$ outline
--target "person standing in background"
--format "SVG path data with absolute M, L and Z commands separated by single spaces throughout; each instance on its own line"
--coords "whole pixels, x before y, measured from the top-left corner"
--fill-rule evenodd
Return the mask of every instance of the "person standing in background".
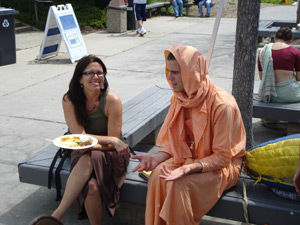
M 135 17 L 138 24 L 138 28 L 136 32 L 138 34 L 141 36 L 144 36 L 146 34 L 146 30 L 143 26 L 143 22 L 146 21 L 146 4 L 147 0 L 134 0 L 133 3 L 134 3 L 134 7 Z
M 183 16 L 182 12 L 183 6 L 183 1 L 181 0 L 170 0 L 170 4 L 173 6 L 174 14 L 177 19 L 177 17 L 181 17 Z M 177 6 L 179 6 L 179 12 L 177 7 Z
M 211 0 L 201 0 L 199 3 L 198 7 L 199 7 L 200 18 L 201 17 L 203 17 L 203 11 L 202 7 L 205 3 L 207 10 L 205 17 L 210 17 L 210 8 Z

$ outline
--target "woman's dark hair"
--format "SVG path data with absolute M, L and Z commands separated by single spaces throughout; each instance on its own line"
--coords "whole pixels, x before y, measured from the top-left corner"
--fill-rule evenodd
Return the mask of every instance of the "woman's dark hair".
M 293 34 L 290 28 L 288 27 L 282 27 L 284 28 L 280 28 L 275 34 L 275 36 L 277 39 L 281 39 L 285 41 L 291 41 L 293 38 Z
M 101 94 L 99 97 L 99 101 L 102 96 L 105 96 L 109 85 L 108 84 L 106 77 L 107 71 L 105 64 L 103 63 L 101 59 L 96 56 L 92 55 L 88 55 L 80 59 L 77 64 L 74 71 L 73 76 L 69 84 L 69 89 L 68 91 L 64 96 L 63 98 L 65 102 L 65 97 L 67 96 L 73 104 L 75 108 L 76 117 L 78 122 L 83 126 L 86 126 L 88 123 L 88 113 L 86 107 L 86 97 L 83 91 L 83 89 L 81 85 L 80 80 L 82 78 L 84 69 L 91 63 L 95 62 L 99 63 L 102 67 L 103 69 L 104 79 L 104 83 L 102 88 L 101 89 Z

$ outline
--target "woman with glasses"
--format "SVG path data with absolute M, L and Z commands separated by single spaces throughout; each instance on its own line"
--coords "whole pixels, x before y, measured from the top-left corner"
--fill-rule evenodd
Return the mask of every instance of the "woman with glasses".
M 72 151 L 71 156 L 71 171 L 62 200 L 58 208 L 53 212 L 52 216 L 60 220 L 74 201 L 76 200 L 79 219 L 88 218 L 91 224 L 102 224 L 102 219 L 103 205 L 107 208 L 111 215 L 114 214 L 119 195 L 120 190 L 125 178 L 127 166 L 129 162 L 129 147 L 124 142 L 121 135 L 122 117 L 122 104 L 120 98 L 116 95 L 108 91 L 108 83 L 106 77 L 107 70 L 105 64 L 97 57 L 92 55 L 81 58 L 77 64 L 72 78 L 69 85 L 69 90 L 63 97 L 62 104 L 66 122 L 71 133 L 74 134 L 88 134 L 98 139 L 98 144 L 91 148 L 80 151 Z

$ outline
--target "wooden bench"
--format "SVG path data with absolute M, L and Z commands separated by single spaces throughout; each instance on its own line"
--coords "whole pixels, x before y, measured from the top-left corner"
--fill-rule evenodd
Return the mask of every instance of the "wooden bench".
M 36 19 L 36 25 L 40 25 L 39 24 L 38 16 L 37 3 L 51 3 L 49 4 L 54 5 L 54 1 L 52 0 L 33 0 L 34 2 L 35 15 Z
M 138 26 L 136 20 L 133 6 L 129 6 L 128 8 L 127 6 L 127 30 L 137 30 Z M 152 17 L 152 13 L 159 14 L 161 14 L 161 8 L 164 7 L 165 3 L 166 2 L 154 2 L 156 3 L 147 4 L 146 6 L 146 10 L 147 18 L 151 18 Z
M 300 133 L 300 102 L 294 103 L 286 103 L 266 102 L 262 102 L 254 99 L 253 102 L 253 118 L 259 118 L 264 119 L 268 121 L 282 121 L 289 122 L 284 125 L 278 126 L 282 128 L 286 128 L 286 135 L 292 135 L 290 134 Z M 272 125 L 273 124 L 269 125 L 265 125 L 268 126 L 273 127 L 273 126 L 277 127 L 277 125 L 276 124 Z M 257 97 L 257 94 L 254 94 L 255 97 Z
M 300 31 L 298 30 L 292 29 L 297 27 L 297 23 L 296 22 L 286 21 L 281 21 L 265 20 L 261 20 L 259 21 L 258 36 L 258 42 L 260 43 L 264 37 L 274 37 L 274 35 L 280 27 L 289 27 L 293 30 L 292 31 L 294 39 L 299 39 L 300 37 Z
M 183 8 L 186 8 L 186 16 L 189 16 L 189 8 L 195 5 L 197 5 L 197 3 L 195 2 L 184 2 L 183 4 Z M 171 3 L 167 3 L 166 1 L 164 8 L 165 6 L 167 16 L 169 13 L 169 7 L 172 7 L 172 4 Z M 210 8 L 212 8 L 216 3 L 212 1 L 210 5 Z M 205 7 L 207 6 L 205 5 L 204 5 Z
M 146 8 L 147 18 L 151 18 L 152 17 L 152 13 L 159 14 L 161 14 L 161 8 L 163 8 L 165 4 L 165 2 L 153 2 L 155 3 L 147 4 L 146 3 Z M 130 17 L 134 17 L 133 7 L 129 6 L 128 8 L 127 6 L 127 18 L 128 16 Z M 134 20 L 136 19 L 134 18 L 133 18 Z
M 300 217 L 300 211 L 299 202 L 284 199 L 279 197 L 272 192 L 269 187 L 263 184 L 256 184 L 255 187 L 253 179 L 245 178 L 248 202 L 248 214 L 249 222 L 255 224 L 281 225 L 285 224 L 294 225 L 299 225 Z M 147 182 L 141 178 L 130 172 L 137 164 L 139 162 L 131 160 L 127 175 L 126 181 L 121 191 L 121 198 L 119 210 L 120 217 L 122 221 L 131 223 L 133 224 L 137 222 L 142 223 L 144 222 L 144 210 L 146 202 Z M 237 185 L 230 189 L 224 192 L 221 198 L 217 203 L 207 214 L 207 215 L 215 217 L 238 221 L 245 222 L 243 207 L 243 179 L 241 178 Z M 138 210 L 143 214 L 137 214 Z
M 155 138 L 155 133 L 163 122 L 168 110 L 172 93 L 170 88 L 166 88 L 157 86 L 154 86 L 130 100 L 123 105 L 123 118 L 122 133 L 126 141 L 130 147 L 134 147 L 146 137 L 152 137 L 152 144 L 154 144 Z M 22 182 L 48 187 L 48 171 L 53 158 L 59 147 L 52 145 L 31 156 L 18 164 L 19 177 L 21 182 Z M 62 187 L 64 189 L 70 170 L 70 162 L 67 158 L 60 174 Z M 52 187 L 55 187 L 55 175 L 53 170 Z M 60 160 L 58 159 L 54 168 L 56 168 Z
M 129 145 L 135 149 L 139 146 L 138 144 L 149 134 L 154 136 L 153 131 L 157 131 L 160 125 L 163 121 L 169 107 L 172 91 L 168 88 L 164 88 L 155 86 L 132 99 L 123 105 L 123 127 L 122 131 Z M 299 202 L 295 202 L 281 198 L 275 195 L 266 185 L 258 184 L 253 188 L 254 181 L 250 179 L 246 179 L 246 187 L 248 199 L 248 211 L 250 223 L 275 225 L 280 224 L 298 225 L 300 220 L 300 211 Z M 144 224 L 144 216 L 147 188 L 147 182 L 136 173 L 130 172 L 139 162 L 130 158 L 130 161 L 125 181 L 121 191 L 118 213 L 121 221 L 133 224 Z M 23 182 L 47 187 L 48 183 L 48 173 L 50 164 L 58 148 L 53 144 L 25 160 L 18 165 L 20 181 Z M 234 187 L 224 193 L 216 205 L 211 209 L 207 215 L 244 222 L 242 178 L 240 182 Z M 64 189 L 70 170 L 70 161 L 67 159 L 60 173 L 61 177 L 62 188 Z M 52 187 L 56 187 L 54 178 L 52 181 Z M 157 147 L 153 146 L 152 150 L 157 151 Z
M 159 14 L 160 16 L 161 12 L 161 9 L 164 7 L 165 3 L 163 2 L 153 2 L 155 3 L 147 4 L 146 7 L 147 18 L 151 18 L 152 17 L 152 13 Z
M 147 18 L 151 18 L 153 14 L 161 14 L 161 9 L 164 8 L 165 8 L 167 16 L 168 14 L 169 16 L 169 7 L 173 6 L 169 3 L 171 2 L 153 2 L 155 3 L 147 4 L 146 7 Z M 127 7 L 127 30 L 136 30 L 138 27 L 137 23 L 136 23 L 134 11 L 132 6 L 128 6 L 130 7 Z M 189 8 L 196 4 L 193 2 L 186 2 L 184 3 L 183 4 L 183 8 L 186 8 L 186 16 L 189 16 Z M 215 2 L 211 2 L 211 9 L 215 4 Z
M 253 102 L 253 117 L 255 118 L 259 118 L 278 121 L 286 121 L 294 123 L 300 123 L 300 102 L 296 103 L 284 103 L 266 102 L 262 102 L 254 99 Z M 253 96 L 257 96 L 256 94 Z
M 185 2 L 187 3 L 183 3 L 183 8 L 186 8 L 186 16 L 189 16 L 189 8 L 195 5 L 193 2 Z M 164 6 L 164 7 L 166 10 L 166 14 L 169 15 L 169 7 L 172 7 L 172 5 L 173 4 L 169 3 L 166 2 Z

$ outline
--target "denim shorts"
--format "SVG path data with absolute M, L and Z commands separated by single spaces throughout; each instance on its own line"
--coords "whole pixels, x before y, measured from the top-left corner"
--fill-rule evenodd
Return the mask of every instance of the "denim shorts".
M 146 4 L 134 4 L 134 7 L 136 20 L 139 20 L 146 21 Z

